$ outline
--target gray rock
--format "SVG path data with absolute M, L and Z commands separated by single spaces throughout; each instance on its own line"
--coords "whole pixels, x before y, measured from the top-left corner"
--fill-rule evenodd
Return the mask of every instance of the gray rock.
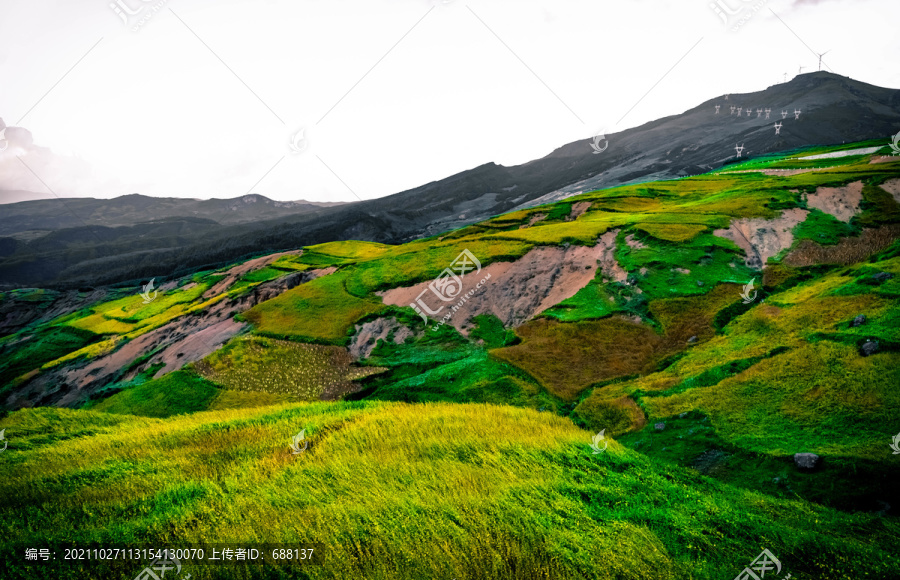
M 655 423 L 654 427 L 656 430 L 661 431 L 665 429 L 665 422 Z
M 878 352 L 879 350 L 879 345 L 878 341 L 867 340 L 862 346 L 860 350 L 862 356 L 869 356 Z
M 866 323 L 867 322 L 867 318 L 866 316 L 861 314 L 855 318 L 854 319 L 849 326 L 854 327 L 858 327 Z
M 696 282 L 699 288 L 704 286 L 704 282 L 700 280 L 697 280 Z
M 687 416 L 687 412 L 684 412 L 679 414 L 679 418 L 685 418 Z
M 815 469 L 820 464 L 820 457 L 813 453 L 796 453 L 794 456 L 794 461 L 798 468 L 809 470 Z
M 886 272 L 879 272 L 871 277 L 878 282 L 883 282 L 889 279 L 893 278 L 893 274 Z
M 697 342 L 698 338 L 697 336 L 693 336 L 689 338 L 687 342 L 690 344 Z

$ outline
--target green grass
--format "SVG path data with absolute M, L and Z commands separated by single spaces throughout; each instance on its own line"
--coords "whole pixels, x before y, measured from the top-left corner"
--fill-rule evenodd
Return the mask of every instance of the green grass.
M 805 239 L 811 240 L 821 245 L 833 245 L 838 243 L 841 239 L 859 234 L 859 229 L 838 220 L 833 216 L 816 209 L 812 209 L 804 221 L 797 225 L 793 230 L 795 242 Z
M 324 276 L 285 292 L 275 298 L 259 304 L 245 313 L 243 317 L 253 323 L 259 332 L 269 336 L 282 337 L 328 344 L 345 344 L 348 340 L 347 331 L 358 320 L 368 315 L 385 310 L 384 304 L 371 298 L 361 299 L 348 293 L 345 287 L 347 275 L 343 271 Z
M 100 337 L 94 333 L 76 328 L 65 326 L 42 327 L 38 332 L 25 337 L 19 337 L 20 341 L 8 341 L 0 347 L 0 395 L 17 378 L 47 363 L 83 348 L 98 341 Z
M 591 434 L 552 414 L 490 405 L 351 403 L 316 403 L 200 413 L 161 420 L 57 409 L 22 410 L 1 421 L 12 443 L 0 460 L 5 476 L 0 484 L 0 526 L 18 533 L 4 536 L 3 552 L 60 541 L 189 543 L 202 541 L 322 543 L 322 564 L 302 568 L 308 578 L 527 578 L 710 579 L 734 576 L 766 546 L 793 576 L 804 578 L 888 578 L 900 570 L 895 544 L 900 523 L 866 514 L 851 514 L 729 486 L 684 469 L 655 462 L 612 441 L 606 453 L 593 456 L 588 446 Z M 289 452 L 290 437 L 304 427 L 311 447 L 298 457 Z M 218 577 L 272 577 L 259 568 L 233 568 Z M 31 577 L 23 560 L 8 559 L 8 578 Z M 141 565 L 104 566 L 108 576 L 136 573 Z M 196 567 L 184 570 L 203 578 L 203 571 Z
M 136 415 L 150 417 L 166 417 L 206 410 L 219 391 L 214 384 L 186 370 L 180 370 L 168 374 L 158 379 L 141 383 L 103 400 L 90 408 L 94 411 L 101 411 L 109 413 Z

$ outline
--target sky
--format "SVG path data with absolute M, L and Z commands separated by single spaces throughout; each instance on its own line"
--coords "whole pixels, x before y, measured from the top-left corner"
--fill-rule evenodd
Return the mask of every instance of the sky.
M 546 155 L 568 142 L 612 133 L 684 111 L 718 95 L 756 91 L 818 68 L 818 53 L 824 52 L 823 69 L 882 87 L 899 88 L 900 2 L 893 0 L 7 0 L 0 0 L 0 115 L 8 129 L 0 141 L 0 202 L 59 197 L 113 197 L 134 193 L 159 197 L 230 198 L 254 192 L 276 200 L 353 201 L 387 196 L 490 162 L 514 166 Z M 34 144 L 26 143 L 16 126 L 29 130 Z

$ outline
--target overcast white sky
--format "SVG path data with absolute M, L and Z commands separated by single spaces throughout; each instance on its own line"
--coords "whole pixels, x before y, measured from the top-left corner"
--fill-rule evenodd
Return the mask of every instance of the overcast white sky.
M 543 156 L 565 143 L 631 127 L 685 110 L 717 95 L 759 90 L 817 67 L 815 52 L 827 51 L 824 69 L 883 87 L 900 88 L 900 2 L 889 0 L 152 0 L 117 0 L 135 13 L 126 25 L 109 5 L 116 0 L 0 0 L 0 116 L 8 126 L 25 127 L 44 151 L 9 146 L 0 155 L 0 189 L 35 191 L 41 196 L 111 197 L 132 193 L 169 197 L 226 198 L 253 192 L 278 200 L 352 201 L 389 195 L 492 161 L 510 166 Z M 291 152 L 290 137 L 306 126 L 303 153 Z M 742 12 L 725 25 L 712 5 Z M 734 31 L 742 16 L 752 16 Z

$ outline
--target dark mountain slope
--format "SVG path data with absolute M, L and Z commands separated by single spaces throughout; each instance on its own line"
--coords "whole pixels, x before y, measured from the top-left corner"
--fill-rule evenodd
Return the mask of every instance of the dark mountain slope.
M 878 87 L 826 72 L 815 72 L 754 93 L 728 95 L 711 99 L 688 111 L 607 136 L 609 147 L 601 154 L 594 154 L 588 139 L 562 146 L 543 158 L 510 168 L 491 163 L 385 198 L 334 207 L 313 208 L 300 215 L 272 216 L 244 199 L 241 211 L 228 209 L 236 200 L 199 201 L 189 216 L 216 220 L 222 226 L 194 229 L 187 238 L 143 236 L 144 246 L 136 248 L 122 239 L 143 235 L 137 231 L 106 242 L 85 236 L 82 249 L 90 249 L 90 258 L 66 245 L 54 251 L 36 250 L 38 242 L 15 243 L 0 239 L 0 287 L 35 285 L 65 287 L 130 282 L 155 276 L 167 276 L 259 254 L 335 240 L 354 239 L 395 244 L 465 226 L 514 209 L 547 203 L 581 192 L 621 184 L 701 173 L 735 160 L 735 144 L 744 145 L 743 158 L 814 145 L 843 143 L 886 137 L 900 129 L 900 90 Z M 153 205 L 140 195 L 111 200 L 124 205 L 116 210 L 95 209 L 96 220 L 115 221 L 138 215 L 140 203 Z M 18 204 L 0 206 L 0 224 L 36 218 Z M 40 203 L 62 215 L 65 209 L 52 200 Z M 244 212 L 248 222 L 229 221 L 224 217 Z M 731 106 L 741 107 L 741 116 L 731 112 Z M 770 109 L 770 119 L 756 111 Z M 154 205 L 154 216 L 165 213 Z M 775 122 L 783 123 L 777 136 Z

